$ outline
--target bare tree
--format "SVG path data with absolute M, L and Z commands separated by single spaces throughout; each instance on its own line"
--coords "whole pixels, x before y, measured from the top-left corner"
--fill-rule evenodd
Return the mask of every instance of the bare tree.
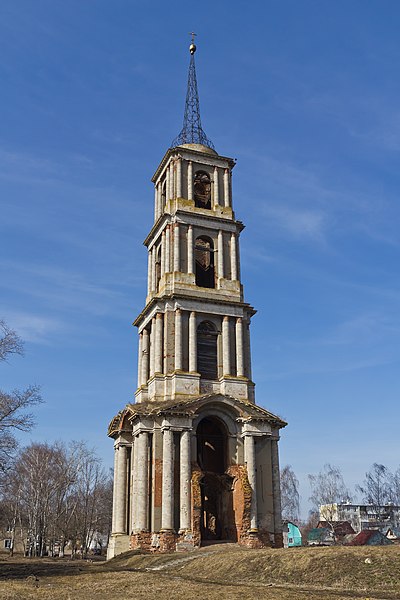
M 389 498 L 392 503 L 397 506 L 400 506 L 400 466 L 393 474 L 389 474 Z
M 36 444 L 29 446 L 22 451 L 16 466 L 15 478 L 19 485 L 21 492 L 20 510 L 25 517 L 27 525 L 29 545 L 28 552 L 30 556 L 43 556 L 47 551 L 48 542 L 51 535 L 57 496 L 60 492 L 60 487 L 64 485 L 64 468 L 66 459 L 64 447 L 58 444 L 51 446 L 47 444 Z
M 22 391 L 16 390 L 10 392 L 6 392 L 0 389 L 0 471 L 4 472 L 9 465 L 18 444 L 16 436 L 16 431 L 26 432 L 30 431 L 34 425 L 34 416 L 28 411 L 31 407 L 42 402 L 38 386 L 33 385 Z M 5 324 L 4 320 L 0 320 L 0 361 L 6 361 L 8 356 L 14 354 L 23 354 L 23 344 L 19 336 Z
M 84 443 L 80 443 L 78 447 L 78 475 L 75 487 L 74 493 L 76 500 L 76 508 L 74 516 L 74 523 L 73 536 L 75 543 L 75 547 L 79 541 L 79 549 L 82 557 L 86 556 L 96 533 L 100 525 L 100 521 L 99 500 L 101 496 L 102 483 L 106 478 L 106 474 L 101 464 L 100 460 L 95 454 L 93 450 L 89 450 Z
M 378 521 L 380 520 L 384 511 L 382 507 L 390 501 L 390 482 L 391 476 L 387 467 L 382 464 L 374 463 L 370 469 L 365 475 L 365 479 L 362 485 L 358 485 L 356 489 L 362 494 L 363 500 L 367 503 L 372 505 Z
M 329 525 L 333 529 L 332 523 L 337 519 L 336 514 L 337 513 L 335 504 L 350 499 L 349 491 L 345 484 L 342 474 L 339 467 L 329 464 L 325 464 L 323 469 L 316 475 L 309 474 L 308 476 L 311 488 L 311 494 L 310 498 L 313 508 L 316 512 L 320 512 L 320 506 L 324 505 L 323 513 L 321 516 Z
M 295 523 L 298 521 L 300 509 L 299 482 L 291 466 L 292 465 L 286 465 L 281 471 L 280 475 L 281 487 L 281 493 L 282 515 L 283 518 Z
M 23 354 L 23 343 L 21 339 L 14 330 L 10 329 L 7 325 L 4 320 L 0 319 L 0 361 L 6 360 L 10 354 Z
M 12 528 L 12 539 L 19 524 L 24 531 L 24 536 L 27 541 L 26 551 L 29 556 L 42 556 L 48 553 L 52 555 L 58 550 L 62 556 L 66 545 L 70 541 L 76 552 L 79 548 L 82 556 L 86 555 L 94 539 L 102 544 L 109 536 L 111 525 L 112 479 L 104 470 L 98 457 L 82 442 L 74 442 L 68 448 L 62 443 L 46 444 L 34 443 L 22 450 L 6 474 L 7 484 L 3 490 L 0 508 L 8 527 Z

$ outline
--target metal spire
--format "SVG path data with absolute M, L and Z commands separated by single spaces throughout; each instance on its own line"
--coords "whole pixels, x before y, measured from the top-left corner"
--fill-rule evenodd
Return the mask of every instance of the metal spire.
M 171 148 L 184 144 L 201 144 L 215 150 L 213 143 L 207 137 L 201 125 L 199 99 L 197 85 L 194 55 L 196 51 L 196 46 L 194 42 L 195 33 L 191 31 L 192 40 L 189 49 L 191 55 L 189 67 L 188 81 L 183 127 L 179 135 L 173 140 Z

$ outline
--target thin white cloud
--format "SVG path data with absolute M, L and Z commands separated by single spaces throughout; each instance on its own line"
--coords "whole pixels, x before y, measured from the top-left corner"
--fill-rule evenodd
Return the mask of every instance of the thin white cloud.
M 1 314 L 9 326 L 16 331 L 24 341 L 38 343 L 43 343 L 47 344 L 54 336 L 63 333 L 67 330 L 67 326 L 65 322 L 57 318 L 49 317 L 33 313 L 12 311 L 0 308 Z
M 274 227 L 278 226 L 280 229 L 285 230 L 293 237 L 298 238 L 306 238 L 315 241 L 323 241 L 325 238 L 325 233 L 328 223 L 328 215 L 321 211 L 292 208 L 288 206 L 284 207 L 268 206 L 263 209 L 264 214 Z

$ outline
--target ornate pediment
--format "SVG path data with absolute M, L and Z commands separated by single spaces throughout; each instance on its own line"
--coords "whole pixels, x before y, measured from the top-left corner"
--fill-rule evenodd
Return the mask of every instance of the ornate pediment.
M 154 417 L 171 416 L 185 416 L 194 418 L 205 410 L 214 406 L 221 410 L 227 411 L 239 422 L 260 421 L 268 422 L 272 426 L 279 429 L 284 427 L 288 424 L 284 420 L 263 408 L 247 401 L 220 394 L 208 394 L 193 398 L 177 401 L 176 400 L 155 402 L 145 402 L 134 404 L 129 404 L 111 420 L 108 431 L 108 435 L 112 437 L 126 430 L 129 422 L 130 424 L 137 418 L 152 416 Z

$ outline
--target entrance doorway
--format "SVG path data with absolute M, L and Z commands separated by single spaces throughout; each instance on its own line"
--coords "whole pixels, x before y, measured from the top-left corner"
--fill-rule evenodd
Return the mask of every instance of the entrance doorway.
M 233 478 L 225 472 L 227 468 L 227 434 L 224 424 L 218 419 L 214 417 L 205 417 L 199 424 L 197 428 L 197 461 L 202 471 L 202 477 L 200 481 L 201 499 L 200 531 L 202 542 L 237 541 L 236 528 L 234 522 L 233 499 Z

